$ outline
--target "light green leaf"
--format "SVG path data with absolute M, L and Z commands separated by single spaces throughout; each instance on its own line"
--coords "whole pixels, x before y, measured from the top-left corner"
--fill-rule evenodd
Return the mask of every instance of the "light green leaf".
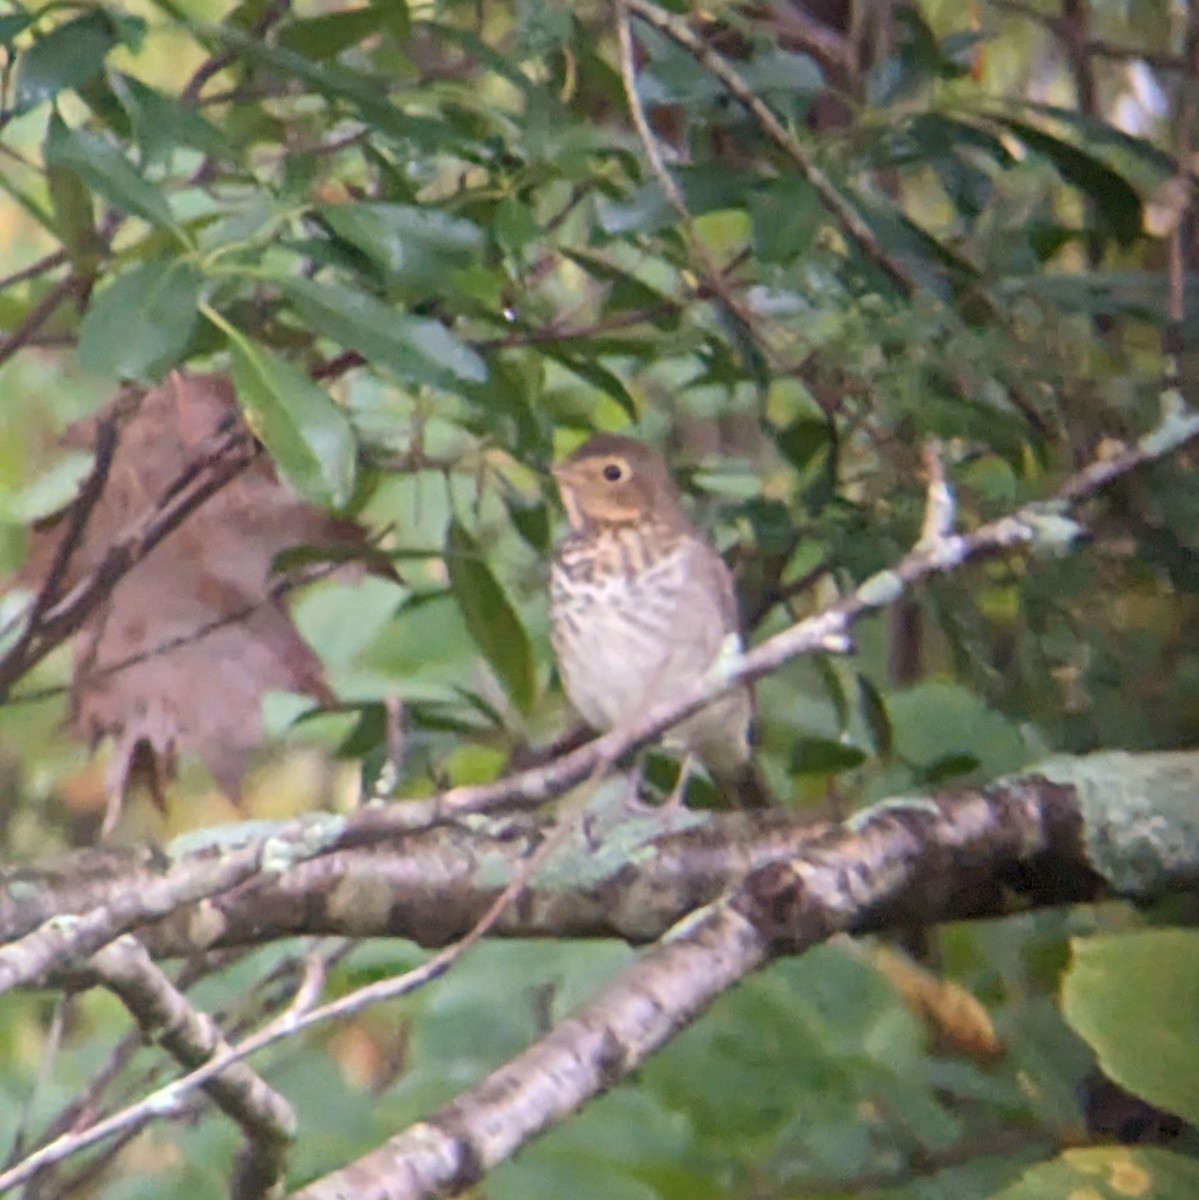
M 531 709 L 536 690 L 535 674 L 531 647 L 526 630 L 485 560 L 472 536 L 456 520 L 451 523 L 447 536 L 445 559 L 452 590 L 471 636 L 518 708 L 525 713 Z
M 1150 1147 L 1113 1146 L 1067 1150 L 1056 1159 L 1030 1167 L 1018 1182 L 992 1195 L 992 1200 L 1045 1200 L 1051 1196 L 1077 1200 L 1187 1200 L 1199 1193 L 1199 1164 L 1189 1157 Z
M 448 272 L 469 266 L 477 261 L 485 241 L 482 229 L 472 221 L 450 215 L 438 209 L 389 203 L 356 203 L 323 206 L 316 211 L 337 235 L 352 244 L 394 276 L 408 282 L 443 282 Z
M 48 167 L 71 171 L 88 187 L 97 192 L 116 207 L 129 214 L 139 216 L 156 225 L 169 226 L 173 224 L 173 217 L 165 196 L 139 173 L 117 148 L 102 136 L 81 130 L 71 130 L 56 113 L 50 123 L 45 146 L 45 158 Z
M 86 370 L 141 382 L 153 382 L 181 358 L 196 326 L 198 302 L 203 278 L 192 264 L 178 260 L 156 260 L 139 265 L 110 284 L 92 302 L 80 328 L 79 359 Z
M 1094 1047 L 1104 1072 L 1124 1088 L 1192 1123 L 1199 1123 L 1199 931 L 1161 929 L 1116 936 L 1074 939 L 1072 963 L 1064 981 L 1062 1003 L 1067 1021 Z
M 454 390 L 465 384 L 478 384 L 487 380 L 487 367 L 481 357 L 436 320 L 400 313 L 366 293 L 339 286 L 290 276 L 275 281 L 313 331 L 359 351 L 367 359 L 389 369 L 406 381 Z
M 143 162 L 164 159 L 179 146 L 187 146 L 215 159 L 222 160 L 229 158 L 232 148 L 228 132 L 218 129 L 193 108 L 157 91 L 129 75 L 112 73 L 111 80 L 113 90 L 130 117 Z
M 256 345 L 234 328 L 221 325 L 229 339 L 235 387 L 249 425 L 268 450 L 283 476 L 299 495 L 317 506 L 333 509 L 344 507 L 353 493 L 356 463 L 356 447 L 353 431 L 344 413 L 303 370 Z

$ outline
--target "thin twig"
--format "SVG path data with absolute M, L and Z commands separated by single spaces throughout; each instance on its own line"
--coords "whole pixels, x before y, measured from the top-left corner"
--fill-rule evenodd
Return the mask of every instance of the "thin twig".
M 769 106 L 757 96 L 738 71 L 692 30 L 685 19 L 660 8 L 649 0 L 621 0 L 622 5 L 685 49 L 726 86 L 733 97 L 753 118 L 764 134 L 786 155 L 860 252 L 909 299 L 917 290 L 916 282 L 902 264 L 887 253 L 874 233 L 795 138 L 786 129 Z
M 26 346 L 63 303 L 72 298 L 82 296 L 90 286 L 89 282 L 71 274 L 54 284 L 40 300 L 30 310 L 24 319 L 10 335 L 0 343 L 0 365 Z
M 133 567 L 139 563 L 206 500 L 219 491 L 250 465 L 261 451 L 243 430 L 217 436 L 198 459 L 189 465 L 167 488 L 156 506 L 111 542 L 98 562 L 72 589 L 43 612 L 38 622 L 29 626 L 18 645 L 0 658 L 0 699 L 7 695 L 12 684 L 76 631 Z
M 635 58 L 629 13 L 630 5 L 624 0 L 616 0 L 616 12 L 621 78 L 628 108 L 651 170 L 671 207 L 678 216 L 690 256 L 695 263 L 704 282 L 729 315 L 749 334 L 767 356 L 773 357 L 770 345 L 758 335 L 754 319 L 728 287 L 724 271 L 712 260 L 696 231 L 693 217 L 678 185 L 666 164 L 659 145 L 645 112 L 637 87 Z
M 14 272 L 0 279 L 0 292 L 53 270 L 67 261 L 67 255 L 62 249 L 51 253 L 21 269 Z

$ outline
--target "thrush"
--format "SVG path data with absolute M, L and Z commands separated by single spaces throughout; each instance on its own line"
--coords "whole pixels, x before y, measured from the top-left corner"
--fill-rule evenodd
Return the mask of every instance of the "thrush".
M 652 448 L 630 437 L 599 433 L 553 469 L 570 528 L 557 547 L 551 574 L 551 635 L 565 692 L 582 717 L 596 730 L 606 731 L 690 686 L 710 671 L 722 656 L 741 649 L 740 626 L 731 576 L 721 557 L 691 524 L 662 457 Z M 769 799 L 752 764 L 749 734 L 753 705 L 749 686 L 738 686 L 669 730 L 662 740 L 685 755 L 676 795 L 681 794 L 693 756 L 741 805 L 760 806 Z

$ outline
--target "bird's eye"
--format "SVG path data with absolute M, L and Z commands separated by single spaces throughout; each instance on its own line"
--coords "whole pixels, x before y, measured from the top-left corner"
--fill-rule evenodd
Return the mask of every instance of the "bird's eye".
M 625 474 L 621 464 L 612 462 L 605 465 L 602 472 L 604 479 L 610 482 L 617 482 L 621 480 Z

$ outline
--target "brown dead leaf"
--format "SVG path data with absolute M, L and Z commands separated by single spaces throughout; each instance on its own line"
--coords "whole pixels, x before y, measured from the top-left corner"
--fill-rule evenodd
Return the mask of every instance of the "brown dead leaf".
M 922 1021 L 933 1037 L 934 1045 L 942 1052 L 970 1058 L 985 1063 L 1000 1057 L 1004 1049 L 985 1006 L 971 993 L 959 985 L 938 977 L 906 956 L 888 947 L 875 947 L 870 956 L 871 962 L 896 990 L 910 1011 Z
M 115 741 L 108 788 L 116 802 L 135 776 L 146 781 L 160 806 L 179 754 L 197 754 L 223 790 L 236 799 L 249 754 L 261 740 L 260 700 L 268 689 L 291 690 L 333 703 L 318 657 L 297 633 L 281 595 L 280 578 L 271 569 L 276 556 L 288 548 L 332 543 L 364 545 L 362 529 L 304 504 L 280 483 L 266 456 L 262 455 L 206 501 L 121 578 L 76 635 L 76 669 L 72 687 L 72 725 L 93 744 L 108 736 Z M 68 564 L 61 591 L 69 589 L 95 567 L 115 537 L 148 514 L 219 433 L 242 422 L 231 384 L 224 376 L 175 374 L 163 385 L 144 393 L 124 392 L 97 416 L 73 426 L 63 439 L 71 446 L 91 446 L 102 423 L 116 419 L 120 433 L 108 477 Z M 23 582 L 38 589 L 69 524 L 69 509 L 36 533 L 34 551 Z

